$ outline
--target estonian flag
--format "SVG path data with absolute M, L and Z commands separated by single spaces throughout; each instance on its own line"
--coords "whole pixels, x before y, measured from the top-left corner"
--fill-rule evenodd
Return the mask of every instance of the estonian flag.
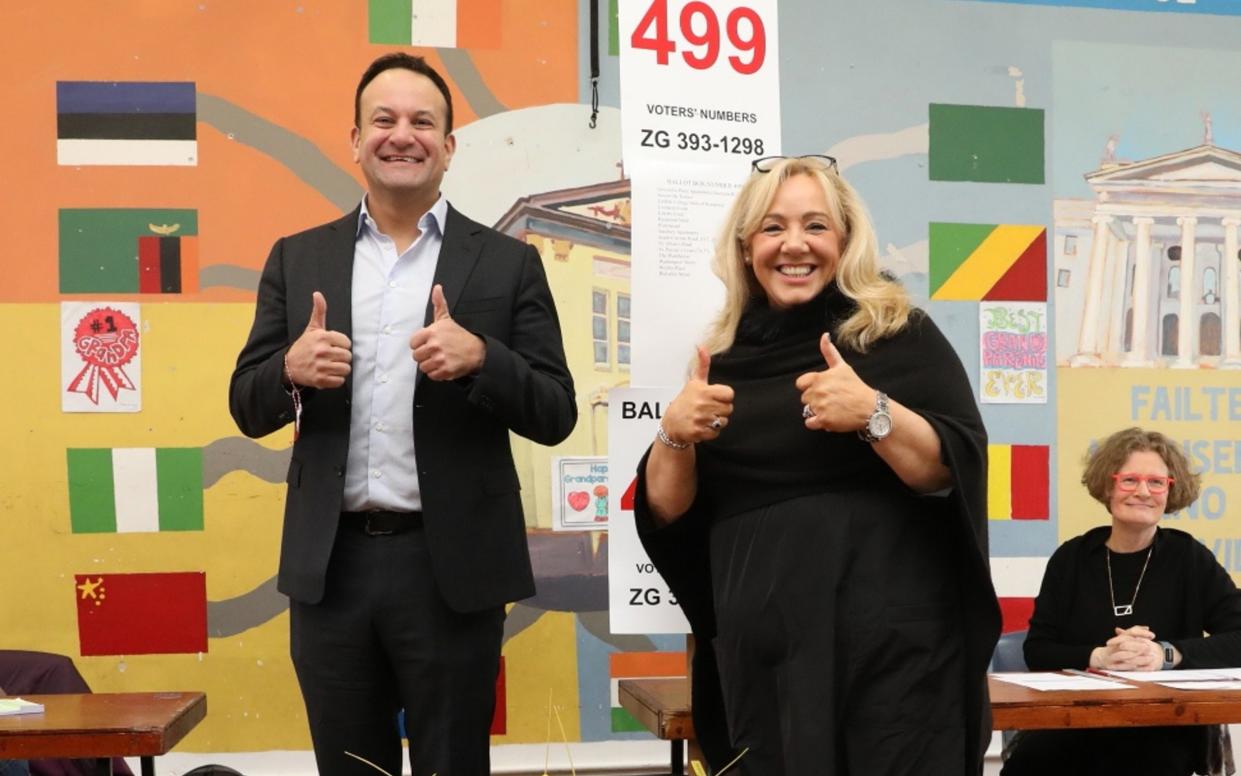
M 97 165 L 162 165 L 193 166 L 197 164 L 196 121 L 196 90 L 194 82 L 93 82 L 63 81 L 57 83 L 57 163 L 64 166 Z

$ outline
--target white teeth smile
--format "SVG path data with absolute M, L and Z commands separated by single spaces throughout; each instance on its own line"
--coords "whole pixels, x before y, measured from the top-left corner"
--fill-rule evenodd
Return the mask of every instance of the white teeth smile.
M 803 277 L 809 275 L 814 268 L 808 265 L 797 265 L 795 266 L 785 265 L 777 268 L 780 274 L 792 277 Z
M 412 157 L 406 156 L 389 156 L 384 159 L 388 161 L 416 162 L 417 160 Z

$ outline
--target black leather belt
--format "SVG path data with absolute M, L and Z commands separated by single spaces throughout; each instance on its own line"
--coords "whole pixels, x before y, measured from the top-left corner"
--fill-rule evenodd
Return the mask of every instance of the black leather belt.
M 399 512 L 377 510 L 361 512 L 341 512 L 341 525 L 369 536 L 383 536 L 399 534 L 408 531 L 423 529 L 423 518 L 421 512 Z

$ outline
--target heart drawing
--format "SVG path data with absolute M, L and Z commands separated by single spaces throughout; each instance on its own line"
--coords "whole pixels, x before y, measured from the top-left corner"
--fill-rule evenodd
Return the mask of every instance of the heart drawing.
M 574 510 L 579 512 L 584 510 L 590 504 L 590 495 L 585 491 L 574 491 L 567 494 L 567 499 L 568 503 Z

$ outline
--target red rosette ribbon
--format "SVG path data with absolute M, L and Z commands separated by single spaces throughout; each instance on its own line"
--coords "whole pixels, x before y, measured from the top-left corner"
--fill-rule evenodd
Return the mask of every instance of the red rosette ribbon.
M 139 335 L 135 322 L 124 313 L 111 307 L 93 309 L 80 320 L 74 331 L 74 348 L 85 363 L 84 367 L 67 387 L 67 391 L 84 394 L 95 404 L 99 403 L 101 384 L 115 401 L 121 389 L 135 390 L 135 385 L 122 368 L 131 361 L 138 352 Z

